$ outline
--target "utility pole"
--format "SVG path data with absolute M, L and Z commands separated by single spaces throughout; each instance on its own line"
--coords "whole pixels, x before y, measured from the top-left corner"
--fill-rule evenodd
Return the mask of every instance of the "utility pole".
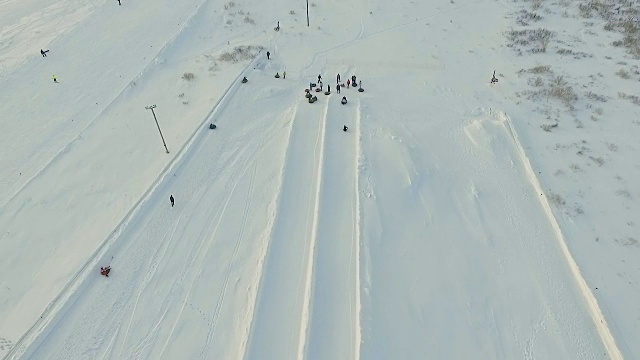
M 308 27 L 310 26 L 309 23 L 309 0 L 306 0 L 306 7 L 307 23 Z
M 166 143 L 163 136 L 159 125 L 154 111 L 154 107 L 155 109 L 156 107 L 155 103 L 154 105 L 144 107 L 146 108 L 144 109 L 151 110 L 155 121 L 159 131 L 161 138 L 167 154 L 169 153 Z

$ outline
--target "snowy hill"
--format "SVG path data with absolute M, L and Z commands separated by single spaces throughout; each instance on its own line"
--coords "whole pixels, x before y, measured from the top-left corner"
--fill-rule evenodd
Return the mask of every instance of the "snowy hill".
M 640 357 L 640 325 L 638 251 L 638 136 L 640 132 L 638 6 L 635 2 L 576 1 L 341 1 L 309 2 L 309 26 L 305 2 L 284 0 L 278 2 L 194 0 L 171 2 L 8 0 L 0 4 L 0 203 L 0 356 L 9 359 L 293 359 L 537 359 L 631 359 Z M 324 83 L 315 103 L 308 103 L 304 91 L 320 74 Z M 355 74 L 359 86 L 335 88 L 338 73 L 343 84 Z M 152 105 L 169 152 L 165 148 L 148 105 Z M 110 277 L 100 276 L 99 268 L 110 264 Z

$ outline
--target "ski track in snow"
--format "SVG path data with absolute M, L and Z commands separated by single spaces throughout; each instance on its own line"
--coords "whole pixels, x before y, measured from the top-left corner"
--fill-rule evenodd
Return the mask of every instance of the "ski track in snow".
M 140 209 L 148 200 L 162 181 L 180 161 L 190 147 L 197 144 L 197 139 L 206 135 L 201 130 L 203 126 L 199 126 L 194 131 L 190 138 L 180 150 L 176 152 L 173 159 L 160 174 L 156 180 L 136 203 L 122 221 L 88 259 L 56 297 L 52 300 L 36 322 L 22 336 L 5 356 L 7 360 L 20 358 L 41 333 L 45 330 L 58 314 L 61 309 L 69 302 L 73 294 L 77 292 L 81 284 L 87 281 L 88 277 L 92 275 L 100 260 L 106 256 L 107 252 L 121 236 L 123 230 L 129 225 L 131 221 L 138 213 Z M 250 62 L 229 87 L 221 97 L 219 102 L 215 105 L 203 120 L 202 125 L 206 123 L 215 115 L 225 109 L 230 99 L 238 89 L 239 80 L 247 70 L 259 60 L 258 56 L 254 61 Z
M 328 97 L 326 119 L 323 130 L 324 144 L 321 166 L 316 216 L 313 267 L 310 292 L 312 299 L 308 313 L 307 343 L 303 359 L 357 359 L 355 346 L 358 322 L 355 318 L 357 283 L 356 279 L 355 250 L 357 243 L 357 222 L 356 217 L 358 192 L 356 188 L 357 150 L 357 101 L 344 105 L 340 104 L 341 94 L 334 93 Z M 342 125 L 347 125 L 352 131 L 342 132 Z

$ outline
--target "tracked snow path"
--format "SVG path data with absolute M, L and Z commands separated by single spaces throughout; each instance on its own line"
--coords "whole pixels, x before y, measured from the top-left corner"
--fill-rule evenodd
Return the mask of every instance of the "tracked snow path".
M 586 303 L 558 244 L 555 232 L 537 198 L 539 194 L 531 183 L 517 147 L 502 120 L 480 111 L 462 112 L 446 105 L 460 100 L 440 95 L 439 107 L 422 124 L 409 130 L 398 125 L 401 110 L 384 108 L 369 101 L 365 109 L 363 150 L 367 157 L 364 184 L 364 235 L 367 256 L 363 301 L 363 341 L 362 358 L 521 358 L 596 359 L 606 352 Z M 404 210 L 399 212 L 398 202 L 405 204 Z M 429 120 L 441 116 L 449 121 Z M 453 342 L 462 346 L 442 346 Z
M 24 358 L 100 358 L 119 359 L 134 358 L 173 359 L 178 358 L 201 359 L 242 357 L 260 276 L 258 265 L 264 256 L 273 217 L 273 204 L 280 185 L 277 180 L 284 160 L 283 141 L 288 137 L 286 104 L 265 109 L 272 96 L 288 98 L 290 92 L 282 82 L 280 88 L 262 84 L 259 90 L 246 86 L 240 86 L 222 112 L 216 114 L 219 126 L 215 132 L 204 128 L 180 161 L 155 188 L 110 248 L 110 254 L 115 255 L 111 276 L 107 279 L 96 274 L 85 278 L 40 336 L 25 350 Z M 176 198 L 176 207 L 169 207 L 167 197 L 171 192 Z M 260 82 L 260 74 L 253 74 L 254 82 Z
M 315 250 L 312 296 L 313 296 L 306 349 L 306 359 L 358 359 L 358 350 L 359 315 L 357 311 L 358 306 L 357 255 L 358 240 L 357 217 L 358 193 L 356 189 L 358 135 L 357 130 L 357 101 L 344 105 L 340 104 L 340 95 L 335 94 L 329 100 L 326 127 L 326 142 L 323 165 L 318 218 L 318 229 Z M 351 131 L 342 132 L 343 125 L 347 125 Z
M 298 358 L 305 341 L 306 323 L 305 314 L 308 314 L 310 281 L 312 277 L 314 237 L 316 228 L 319 185 L 321 174 L 321 166 L 324 143 L 323 135 L 326 112 L 326 99 L 322 98 L 318 103 L 312 104 L 303 103 L 299 105 L 293 123 L 283 172 L 284 176 L 271 243 L 266 257 L 245 359 L 268 359 L 281 360 Z

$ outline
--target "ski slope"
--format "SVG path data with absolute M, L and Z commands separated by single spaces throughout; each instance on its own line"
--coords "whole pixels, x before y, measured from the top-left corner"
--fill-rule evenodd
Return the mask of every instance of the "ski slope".
M 526 125 L 534 116 L 512 104 L 516 84 L 489 85 L 486 73 L 498 63 L 506 68 L 519 57 L 495 46 L 521 4 L 481 1 L 311 3 L 312 26 L 307 28 L 304 7 L 287 0 L 275 4 L 205 0 L 157 4 L 148 1 L 83 3 L 34 0 L 0 3 L 0 12 L 11 14 L 0 21 L 0 122 L 3 126 L 0 198 L 0 272 L 0 355 L 7 359 L 366 359 L 485 358 L 568 359 L 632 358 L 640 350 L 620 328 L 632 329 L 636 321 L 608 311 L 619 302 L 593 292 L 593 274 L 604 266 L 588 260 L 546 191 L 535 134 Z M 310 105 L 302 92 L 320 73 L 333 92 Z M 362 83 L 364 93 L 351 86 L 336 94 L 335 75 L 340 73 L 344 82 L 354 73 Z M 151 115 L 144 106 L 157 103 L 156 113 L 170 151 L 165 154 Z M 98 270 L 107 263 L 113 267 L 109 278 L 100 276 Z M 31 50 L 40 47 L 51 49 L 46 59 Z M 281 31 L 271 29 L 280 20 Z M 286 71 L 286 79 L 273 77 Z

